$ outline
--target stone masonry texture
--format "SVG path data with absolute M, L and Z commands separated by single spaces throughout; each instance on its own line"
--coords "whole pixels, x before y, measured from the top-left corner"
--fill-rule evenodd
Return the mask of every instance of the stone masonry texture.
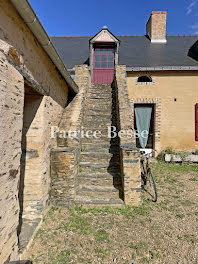
M 68 99 L 68 86 L 64 80 L 60 75 L 43 49 L 15 10 L 10 1 L 2 0 L 0 3 L 0 109 L 0 120 L 1 128 L 0 143 L 1 147 L 0 158 L 0 176 L 1 180 L 0 193 L 0 231 L 1 235 L 0 244 L 0 263 L 5 263 L 11 260 L 15 260 L 19 258 L 19 246 L 22 251 L 26 248 L 49 203 L 50 181 L 50 151 L 57 143 L 50 139 L 50 126 L 59 124 Z M 18 246 L 18 235 L 20 244 Z
M 51 186 L 51 194 L 50 196 L 52 204 L 56 205 L 67 206 L 74 202 L 75 198 L 76 184 L 76 180 L 78 171 L 79 157 L 81 149 L 81 138 L 79 137 L 78 139 L 66 137 L 67 138 L 59 138 L 59 135 L 57 135 L 57 146 L 52 149 L 51 154 L 51 177 L 52 181 Z M 91 77 L 87 65 L 79 65 L 75 67 L 75 81 L 79 88 L 79 92 L 70 103 L 63 113 L 60 124 L 59 123 L 60 130 L 69 131 L 81 131 L 83 123 L 84 115 L 84 111 L 86 103 L 86 98 L 87 92 L 91 84 Z
M 146 28 L 146 33 L 150 38 L 152 40 L 166 40 L 166 22 L 167 12 L 161 12 L 153 11 L 147 23 Z
M 141 180 L 140 163 L 139 152 L 135 149 L 135 138 L 128 138 L 123 136 L 120 140 L 120 144 L 121 148 L 120 147 L 122 166 L 122 177 L 124 197 L 124 201 L 126 205 L 139 205 L 141 202 Z M 132 110 L 131 106 L 128 92 L 127 83 L 126 66 L 116 65 L 116 75 L 115 84 L 117 92 L 117 108 L 119 119 L 119 130 L 124 130 L 133 129 L 132 116 Z M 126 144 L 132 144 L 134 147 L 134 149 L 129 150 L 125 150 L 122 146 Z

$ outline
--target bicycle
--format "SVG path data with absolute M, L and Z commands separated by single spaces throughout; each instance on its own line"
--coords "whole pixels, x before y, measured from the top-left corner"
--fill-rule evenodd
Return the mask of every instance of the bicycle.
M 141 174 L 142 188 L 152 197 L 152 201 L 155 202 L 157 201 L 157 192 L 155 180 L 152 173 L 149 162 L 149 159 L 152 155 L 153 149 L 150 153 L 143 151 L 140 150 L 141 157 L 140 162 L 141 170 Z M 149 180 L 149 185 L 148 183 Z

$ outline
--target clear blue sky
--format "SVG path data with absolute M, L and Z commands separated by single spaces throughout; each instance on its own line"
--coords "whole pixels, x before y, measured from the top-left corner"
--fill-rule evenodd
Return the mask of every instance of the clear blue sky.
M 145 34 L 146 23 L 152 10 L 155 11 L 168 11 L 167 26 L 167 34 L 198 34 L 198 0 L 99 0 L 101 1 L 92 0 L 29 0 L 32 6 L 48 34 L 51 36 L 65 36 L 94 35 L 101 29 L 103 25 L 107 25 L 110 31 L 116 35 L 122 35 Z

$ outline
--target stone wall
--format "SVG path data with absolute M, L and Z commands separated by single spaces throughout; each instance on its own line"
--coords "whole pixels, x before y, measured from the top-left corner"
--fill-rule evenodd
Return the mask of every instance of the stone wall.
M 9 56 L 12 61 L 19 69 L 21 73 L 26 79 L 28 78 L 34 82 L 35 86 L 38 85 L 38 88 L 42 94 L 49 95 L 52 99 L 63 107 L 65 106 L 65 95 L 67 92 L 67 86 L 65 82 L 58 72 L 55 66 L 44 50 L 40 45 L 28 27 L 24 22 L 15 9 L 9 0 L 0 0 L 0 40 L 2 40 L 1 44 L 1 48 L 3 48 Z M 58 94 L 55 87 L 59 87 L 59 91 Z
M 54 148 L 51 153 L 51 176 L 52 180 L 51 195 L 51 200 L 53 204 L 57 204 L 63 206 L 67 206 L 73 202 L 74 202 L 75 198 L 76 178 L 78 171 L 79 156 L 81 149 L 81 141 L 80 136 L 78 139 L 74 138 L 72 139 L 68 137 L 66 138 L 59 138 L 60 133 L 54 140 L 58 139 L 57 140 L 57 148 Z M 80 131 L 83 123 L 84 112 L 86 103 L 86 95 L 88 90 L 91 85 L 91 77 L 87 65 L 80 65 L 75 67 L 75 81 L 81 91 L 77 94 L 72 101 L 64 111 L 59 126 L 60 131 L 64 130 L 64 131 L 68 132 L 69 130 L 74 131 Z
M 8 259 L 9 255 L 12 258 L 16 258 L 18 251 L 18 245 L 17 231 L 19 216 L 18 187 L 20 171 L 21 145 L 21 134 L 23 122 L 24 88 L 24 80 L 20 73 L 11 65 L 7 62 L 6 57 L 1 51 L 0 54 L 0 127 L 0 169 L 1 167 L 0 176 L 0 232 L 1 236 L 0 243 L 0 263 L 4 263 L 4 260 Z
M 120 147 L 122 165 L 121 163 L 122 173 L 122 178 L 124 194 L 124 201 L 126 205 L 133 205 L 135 206 L 141 204 L 141 181 L 140 162 L 139 153 L 135 147 L 135 137 L 130 138 L 126 136 L 121 136 L 120 141 L 121 149 Z M 126 70 L 126 66 L 117 65 L 116 70 L 115 82 L 117 97 L 117 108 L 119 120 L 119 130 L 133 130 L 132 116 L 132 112 L 127 86 Z
M 17 235 L 20 235 L 20 242 L 22 242 L 22 250 L 26 247 L 38 224 L 48 204 L 50 184 L 50 152 L 54 142 L 50 138 L 50 126 L 59 124 L 64 108 L 67 103 L 68 93 L 68 87 L 65 81 L 60 75 L 53 63 L 25 24 L 9 1 L 3 0 L 0 3 L 0 111 L 0 122 L 1 126 L 0 135 L 1 154 L 0 161 L 0 176 L 1 180 L 0 193 L 0 231 L 1 235 L 0 244 L 0 263 L 18 259 L 18 239 Z

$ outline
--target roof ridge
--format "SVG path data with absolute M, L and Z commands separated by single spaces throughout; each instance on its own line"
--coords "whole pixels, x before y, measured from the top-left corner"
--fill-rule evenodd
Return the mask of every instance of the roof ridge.
M 177 36 L 190 37 L 194 37 L 198 36 L 198 34 L 167 34 L 167 36 Z M 52 37 L 67 38 L 76 38 L 83 37 L 81 38 L 85 37 L 88 38 L 86 37 L 91 37 L 89 38 L 93 37 L 93 35 L 89 35 L 85 36 L 85 35 L 83 36 L 50 36 L 52 39 Z M 121 37 L 140 37 L 145 36 L 146 38 L 146 34 L 137 34 L 133 35 L 116 35 L 114 36 Z
M 198 36 L 198 34 L 167 34 L 167 36 Z
M 115 35 L 118 36 L 146 36 L 146 34 L 135 34 L 133 35 Z

